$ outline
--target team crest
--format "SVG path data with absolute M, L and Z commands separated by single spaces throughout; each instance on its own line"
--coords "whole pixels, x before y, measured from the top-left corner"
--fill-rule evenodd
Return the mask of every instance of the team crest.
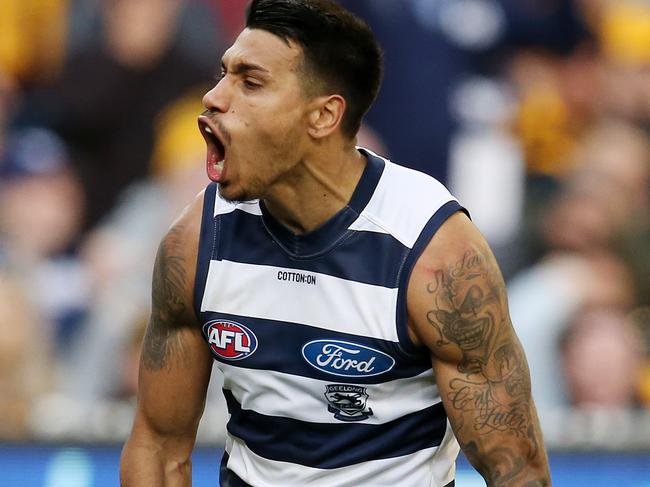
M 325 396 L 328 402 L 328 411 L 334 413 L 334 417 L 339 420 L 349 422 L 364 420 L 373 415 L 372 409 L 366 407 L 367 400 L 369 396 L 366 392 L 366 388 L 360 386 L 345 384 L 335 384 L 326 386 Z

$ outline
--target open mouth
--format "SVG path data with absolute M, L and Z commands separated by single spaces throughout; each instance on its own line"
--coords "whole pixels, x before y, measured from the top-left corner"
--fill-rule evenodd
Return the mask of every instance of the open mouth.
M 198 120 L 199 129 L 207 145 L 207 153 L 206 166 L 208 177 L 213 181 L 218 182 L 223 181 L 225 173 L 226 151 L 225 147 L 222 141 L 223 139 L 215 127 L 210 122 L 208 118 L 204 116 L 200 116 Z

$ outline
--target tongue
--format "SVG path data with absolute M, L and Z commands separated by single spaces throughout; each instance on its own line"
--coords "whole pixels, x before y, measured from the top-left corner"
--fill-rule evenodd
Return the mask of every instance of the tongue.
M 208 176 L 212 181 L 216 182 L 220 182 L 222 178 L 224 171 L 224 160 L 217 162 L 215 157 L 210 159 L 207 164 L 207 170 Z

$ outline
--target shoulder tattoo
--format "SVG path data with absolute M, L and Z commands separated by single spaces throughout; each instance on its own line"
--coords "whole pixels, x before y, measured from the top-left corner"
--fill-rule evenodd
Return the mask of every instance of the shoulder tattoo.
M 183 239 L 184 226 L 178 224 L 171 229 L 162 242 L 158 250 L 154 267 L 152 283 L 152 310 L 142 349 L 142 363 L 145 368 L 151 370 L 159 370 L 165 368 L 171 355 L 177 355 L 184 356 L 183 349 L 183 342 L 178 332 L 186 323 L 189 307 L 186 302 L 187 288 L 190 284 L 187 269 L 187 260 L 184 256 Z

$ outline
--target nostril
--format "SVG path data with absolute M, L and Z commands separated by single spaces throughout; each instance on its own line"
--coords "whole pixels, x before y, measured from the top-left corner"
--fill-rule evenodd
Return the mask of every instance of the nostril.
M 204 95 L 202 101 L 204 106 L 209 110 L 217 111 L 222 103 L 223 105 L 223 97 L 218 88 L 219 84 L 217 84 L 210 90 Z
M 211 90 L 203 96 L 203 105 L 209 110 L 213 112 L 225 113 L 230 109 L 230 105 L 225 95 L 224 90 L 217 85 Z

